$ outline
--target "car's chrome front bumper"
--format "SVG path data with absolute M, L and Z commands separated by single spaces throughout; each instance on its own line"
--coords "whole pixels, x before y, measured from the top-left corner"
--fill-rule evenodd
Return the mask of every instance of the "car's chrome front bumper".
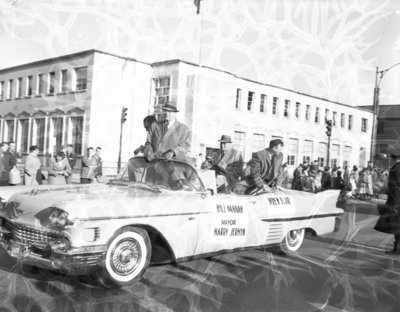
M 75 275 L 88 273 L 92 268 L 101 264 L 101 261 L 106 252 L 107 248 L 103 245 L 97 246 L 73 247 L 66 247 L 64 242 L 60 241 L 55 241 L 45 246 L 38 244 L 27 245 L 22 243 L 13 236 L 12 232 L 3 226 L 0 225 L 0 245 L 11 257 L 16 258 L 25 263 L 28 263 L 39 267 L 61 271 L 70 274 Z

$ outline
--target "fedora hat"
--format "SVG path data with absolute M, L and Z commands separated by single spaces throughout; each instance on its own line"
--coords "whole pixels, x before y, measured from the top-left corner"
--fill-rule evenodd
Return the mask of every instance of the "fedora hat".
M 230 136 L 226 135 L 222 135 L 220 140 L 218 140 L 219 142 L 224 143 L 232 143 L 231 138 Z
M 167 105 L 162 106 L 162 110 L 170 112 L 179 112 L 175 106 L 169 104 L 165 104 Z

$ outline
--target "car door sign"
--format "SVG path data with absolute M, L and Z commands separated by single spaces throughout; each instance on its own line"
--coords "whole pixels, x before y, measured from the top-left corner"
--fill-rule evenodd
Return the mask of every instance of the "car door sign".
M 246 208 L 243 204 L 223 203 L 218 203 L 214 206 L 212 222 L 211 234 L 214 239 L 218 241 L 244 241 L 247 235 L 248 213 Z

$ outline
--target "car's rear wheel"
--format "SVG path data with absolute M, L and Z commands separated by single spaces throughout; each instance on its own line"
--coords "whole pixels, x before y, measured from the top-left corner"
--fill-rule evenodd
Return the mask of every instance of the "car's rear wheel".
M 280 246 L 280 249 L 284 252 L 293 252 L 298 250 L 301 246 L 304 240 L 305 233 L 305 229 L 295 229 L 297 230 L 292 230 L 287 233 L 283 241 Z
M 126 286 L 140 279 L 149 265 L 151 254 L 151 243 L 147 232 L 142 229 L 133 227 L 127 227 L 117 232 L 111 240 L 109 241 L 108 248 L 101 267 L 98 273 L 97 272 L 99 282 L 106 287 L 121 287 Z

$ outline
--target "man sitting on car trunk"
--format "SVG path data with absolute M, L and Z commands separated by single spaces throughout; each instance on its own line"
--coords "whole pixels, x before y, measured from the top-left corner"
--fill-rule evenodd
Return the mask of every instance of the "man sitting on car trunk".
M 283 157 L 282 150 L 284 144 L 282 140 L 278 139 L 275 139 L 270 141 L 268 148 L 259 151 L 252 154 L 252 158 L 249 162 L 244 172 L 243 180 L 236 184 L 233 190 L 237 195 L 252 194 L 260 190 L 269 191 L 273 188 L 281 187 L 277 184 L 281 181 L 280 177 Z

